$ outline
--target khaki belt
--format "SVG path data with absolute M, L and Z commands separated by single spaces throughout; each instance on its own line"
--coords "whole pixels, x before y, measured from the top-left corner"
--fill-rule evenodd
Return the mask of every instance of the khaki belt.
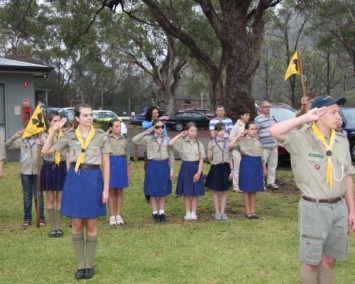
M 324 203 L 333 204 L 338 202 L 342 200 L 342 198 L 345 198 L 344 194 L 342 197 L 341 197 L 325 199 L 316 199 L 312 198 L 302 195 L 302 199 L 310 202 L 315 202 Z
M 79 167 L 80 170 L 89 170 L 100 169 L 100 165 L 88 164 L 81 164 Z M 70 165 L 75 168 L 76 163 L 73 163 L 73 161 Z

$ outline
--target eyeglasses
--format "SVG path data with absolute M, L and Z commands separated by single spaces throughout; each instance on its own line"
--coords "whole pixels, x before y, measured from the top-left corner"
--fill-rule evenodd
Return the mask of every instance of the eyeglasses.
M 164 129 L 164 127 L 162 124 L 161 126 L 157 125 L 153 127 L 156 129 Z

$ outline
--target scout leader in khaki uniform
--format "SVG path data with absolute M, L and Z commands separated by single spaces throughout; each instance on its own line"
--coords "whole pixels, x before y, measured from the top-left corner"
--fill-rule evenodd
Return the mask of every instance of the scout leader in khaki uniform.
M 94 276 L 93 263 L 98 237 L 98 222 L 97 218 L 101 216 L 106 216 L 106 204 L 109 194 L 109 186 L 110 164 L 109 156 L 111 152 L 111 147 L 108 141 L 107 134 L 100 129 L 96 129 L 92 126 L 93 120 L 93 112 L 91 107 L 87 104 L 81 103 L 76 106 L 74 110 L 75 120 L 79 124 L 77 128 L 66 132 L 53 144 L 53 138 L 57 131 L 62 128 L 66 121 L 65 119 L 55 123 L 52 128 L 53 130 L 49 135 L 42 149 L 42 154 L 48 154 L 57 151 L 63 154 L 69 151 L 71 166 L 68 171 L 63 191 L 61 213 L 66 216 L 72 218 L 72 238 L 74 249 L 78 262 L 78 268 L 75 274 L 75 279 L 89 279 Z M 86 241 L 84 241 L 84 227 L 86 227 Z M 100 167 L 102 163 L 102 172 Z
M 299 210 L 300 250 L 300 257 L 303 263 L 301 270 L 301 276 L 303 283 L 331 283 L 334 277 L 334 269 L 336 260 L 346 260 L 348 253 L 348 234 L 355 229 L 355 209 L 352 177 L 349 175 L 355 173 L 350 157 L 348 141 L 344 136 L 335 132 L 340 117 L 338 104 L 345 103 L 345 98 L 336 99 L 329 96 L 320 96 L 312 104 L 312 109 L 307 113 L 294 119 L 281 122 L 270 128 L 270 133 L 291 153 L 291 163 L 296 183 L 302 193 Z M 305 124 L 301 129 L 291 130 L 303 124 Z

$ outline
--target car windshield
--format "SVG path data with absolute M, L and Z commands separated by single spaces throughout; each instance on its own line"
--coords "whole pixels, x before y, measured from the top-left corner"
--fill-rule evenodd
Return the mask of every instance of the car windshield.
M 278 122 L 294 118 L 296 115 L 296 113 L 291 111 L 291 110 L 285 108 L 277 107 L 271 107 L 271 114 L 276 120 Z
M 348 109 L 342 109 L 341 111 L 347 124 L 355 124 L 355 113 L 354 108 L 350 108 Z
M 117 115 L 113 112 L 109 111 L 105 111 L 95 112 L 94 110 L 93 114 L 93 118 L 95 119 L 104 118 L 117 118 Z

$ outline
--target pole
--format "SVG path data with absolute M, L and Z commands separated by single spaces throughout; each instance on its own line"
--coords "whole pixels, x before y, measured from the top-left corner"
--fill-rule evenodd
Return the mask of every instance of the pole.
M 298 57 L 300 72 L 301 82 L 302 96 L 305 97 L 307 92 L 305 82 L 306 84 L 306 78 L 303 74 L 302 64 L 301 55 L 300 51 L 298 49 L 297 52 Z
M 39 144 L 37 144 L 37 184 L 36 193 L 37 199 L 36 210 L 37 216 L 36 223 L 38 229 L 40 226 L 40 211 L 41 197 L 40 185 L 41 161 L 41 145 Z M 41 137 L 41 133 L 43 132 L 40 132 L 37 137 L 39 139 L 38 137 Z

